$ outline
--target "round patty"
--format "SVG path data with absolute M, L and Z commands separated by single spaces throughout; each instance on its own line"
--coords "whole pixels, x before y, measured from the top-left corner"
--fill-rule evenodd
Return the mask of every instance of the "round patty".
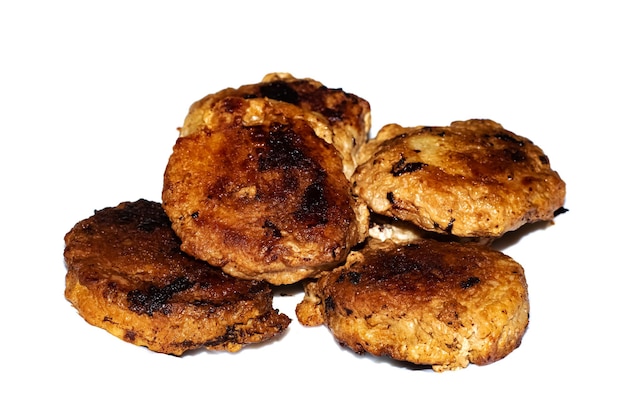
M 501 125 L 489 120 L 470 120 L 453 123 L 446 127 L 418 127 L 408 128 L 393 124 L 383 127 L 376 138 L 361 148 L 358 167 L 352 179 L 355 193 L 364 199 L 374 213 L 409 221 L 428 231 L 463 237 L 496 238 L 527 223 L 552 220 L 556 211 L 563 207 L 565 196 L 565 183 L 551 167 L 547 156 L 529 140 L 504 129 Z
M 267 98 L 296 105 L 307 112 L 312 112 L 323 117 L 329 128 L 329 134 L 322 137 L 334 145 L 341 155 L 344 166 L 344 173 L 349 179 L 356 167 L 356 154 L 360 146 L 366 142 L 371 126 L 371 115 L 369 103 L 360 97 L 346 92 L 339 88 L 329 88 L 317 81 L 310 78 L 296 78 L 287 73 L 271 73 L 262 78 L 262 82 L 243 85 L 237 88 L 227 88 L 208 95 L 192 104 L 180 132 L 182 136 L 187 136 L 204 128 L 211 123 L 210 119 L 213 113 L 213 107 L 217 101 L 227 97 L 254 98 Z
M 206 261 L 239 278 L 265 280 L 273 284 L 291 284 L 323 270 L 330 269 L 344 261 L 351 248 L 367 236 L 369 213 L 365 204 L 353 195 L 348 180 L 343 173 L 342 160 L 337 150 L 321 137 L 329 131 L 323 119 L 292 104 L 265 98 L 228 97 L 216 102 L 205 116 L 206 127 L 177 140 L 165 171 L 162 198 L 164 208 L 172 222 L 173 228 L 182 241 L 182 249 L 193 256 Z
M 65 296 L 88 323 L 104 329 L 127 342 L 143 346 L 157 352 L 180 355 L 186 351 L 203 347 L 215 350 L 237 351 L 247 344 L 261 342 L 283 333 L 291 319 L 272 308 L 273 291 L 266 282 L 240 280 L 227 275 L 220 270 L 180 252 L 180 241 L 171 228 L 170 223 L 159 203 L 139 200 L 97 211 L 93 216 L 78 223 L 66 234 L 64 255 L 67 268 Z
M 296 310 L 298 321 L 307 326 L 326 324 L 339 343 L 359 353 L 367 352 L 378 356 L 385 355 L 395 359 L 422 365 L 430 365 L 436 372 L 466 367 L 470 363 L 484 365 L 501 359 L 519 346 L 528 323 L 529 309 L 527 286 L 522 267 L 509 257 L 482 245 L 470 243 L 444 242 L 428 239 L 409 245 L 397 245 L 389 241 L 383 243 L 374 240 L 362 250 L 353 252 L 343 266 L 322 274 L 318 281 L 312 281 L 305 286 L 305 297 Z

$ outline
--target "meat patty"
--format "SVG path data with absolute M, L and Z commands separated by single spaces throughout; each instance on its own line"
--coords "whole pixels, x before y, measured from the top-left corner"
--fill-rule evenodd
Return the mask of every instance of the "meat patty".
M 181 129 L 181 136 L 187 136 L 204 128 L 211 123 L 208 119 L 212 117 L 214 104 L 221 99 L 228 97 L 253 98 L 267 98 L 296 105 L 306 111 L 315 113 L 327 122 L 329 129 L 328 134 L 321 136 L 337 148 L 342 158 L 345 176 L 349 179 L 356 167 L 355 157 L 359 147 L 367 140 L 371 125 L 371 115 L 369 103 L 359 96 L 346 92 L 339 88 L 328 88 L 318 81 L 308 78 L 296 78 L 287 73 L 269 73 L 258 83 L 243 85 L 237 88 L 227 88 L 208 95 L 192 104 Z
M 551 167 L 548 158 L 539 147 L 526 138 L 516 135 L 491 120 L 457 121 L 446 127 L 404 127 L 394 124 L 384 126 L 374 139 L 361 148 L 358 167 L 352 178 L 355 193 L 364 199 L 373 212 L 411 222 L 428 231 L 463 237 L 496 238 L 527 223 L 552 220 L 556 211 L 563 206 L 565 197 L 565 183 Z
M 436 372 L 467 367 L 469 363 L 484 365 L 501 359 L 519 346 L 528 323 L 529 309 L 527 285 L 522 267 L 508 256 L 482 245 L 425 239 L 410 245 L 402 245 L 374 240 L 363 249 L 352 253 L 345 264 L 332 271 L 323 273 L 319 279 L 306 284 L 304 299 L 297 306 L 296 313 L 299 321 L 306 326 L 326 325 L 339 343 L 357 352 L 388 356 L 394 359 L 432 367 Z
M 323 118 L 289 103 L 263 98 L 242 98 L 229 96 L 214 103 L 204 118 L 205 127 L 178 139 L 166 167 L 162 197 L 164 208 L 181 240 L 183 251 L 221 268 L 231 275 L 245 279 L 261 279 L 277 285 L 294 283 L 320 271 L 330 269 L 344 261 L 351 248 L 367 236 L 369 213 L 364 203 L 352 194 L 349 181 L 343 174 L 342 160 L 337 150 L 322 138 L 329 130 Z
M 65 296 L 88 323 L 104 329 L 126 342 L 146 347 L 153 351 L 176 355 L 202 347 L 213 350 L 237 351 L 247 344 L 262 342 L 282 333 L 289 325 L 290 319 L 272 307 L 273 295 L 271 286 L 261 281 L 245 281 L 234 278 L 215 268 L 180 251 L 180 241 L 171 228 L 170 222 L 159 203 L 141 200 L 97 211 L 92 217 L 79 222 L 66 234 L 64 256 L 67 267 Z

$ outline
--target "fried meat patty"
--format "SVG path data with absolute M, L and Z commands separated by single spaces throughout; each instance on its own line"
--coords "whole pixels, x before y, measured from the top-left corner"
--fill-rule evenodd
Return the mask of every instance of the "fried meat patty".
M 334 145 L 340 153 L 344 166 L 344 173 L 348 179 L 356 167 L 356 154 L 360 146 L 367 140 L 371 125 L 371 115 L 369 103 L 361 97 L 345 92 L 339 88 L 328 88 L 318 81 L 308 78 L 296 78 L 287 73 L 269 73 L 258 83 L 243 85 L 237 88 L 227 88 L 208 95 L 192 104 L 180 132 L 182 136 L 187 136 L 202 129 L 210 124 L 214 106 L 217 101 L 227 97 L 256 98 L 267 98 L 296 105 L 306 111 L 312 112 L 320 116 L 327 122 L 330 132 L 322 137 Z
M 384 126 L 374 139 L 361 148 L 358 167 L 352 178 L 355 193 L 364 199 L 373 212 L 411 222 L 428 231 L 463 237 L 496 238 L 527 223 L 552 220 L 556 211 L 563 206 L 565 197 L 565 183 L 551 167 L 548 158 L 541 149 L 529 140 L 505 129 L 499 124 L 490 120 L 473 120 L 455 122 L 446 127 L 404 127 L 394 124 Z
M 280 334 L 289 326 L 290 319 L 272 307 L 273 295 L 271 287 L 263 281 L 247 281 L 234 278 L 215 268 L 180 251 L 180 241 L 171 228 L 169 220 L 158 203 L 141 200 L 97 211 L 92 217 L 79 222 L 66 234 L 64 256 L 67 267 L 65 296 L 88 323 L 104 329 L 126 342 L 146 347 L 157 352 L 180 355 L 186 351 L 203 347 L 213 350 L 237 351 L 247 344 L 261 342 Z
M 349 181 L 343 174 L 342 160 L 337 150 L 321 137 L 329 132 L 326 123 L 315 114 L 292 104 L 265 98 L 243 98 L 230 96 L 216 102 L 204 116 L 205 127 L 177 139 L 165 171 L 162 198 L 164 208 L 172 222 L 173 228 L 182 241 L 182 250 L 208 262 L 239 278 L 265 280 L 273 284 L 291 284 L 323 270 L 330 269 L 345 260 L 351 248 L 367 236 L 369 211 L 364 203 L 352 194 Z
M 345 265 L 320 275 L 320 279 L 306 284 L 304 298 L 297 306 L 296 313 L 299 321 L 306 326 L 326 325 L 339 343 L 357 352 L 388 356 L 395 359 L 421 365 L 429 365 L 436 371 L 452 370 L 466 367 L 470 363 L 484 365 L 501 359 L 519 346 L 528 323 L 529 309 L 527 285 L 522 267 L 508 256 L 484 246 L 471 243 L 443 242 L 429 238 L 410 245 L 398 245 L 390 241 L 384 242 L 373 240 L 364 249 L 351 253 Z

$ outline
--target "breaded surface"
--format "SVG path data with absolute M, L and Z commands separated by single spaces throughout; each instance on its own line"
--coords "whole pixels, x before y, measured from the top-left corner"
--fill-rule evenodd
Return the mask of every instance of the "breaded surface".
M 330 269 L 344 261 L 351 248 L 367 236 L 369 211 L 361 200 L 353 196 L 348 179 L 342 173 L 342 162 L 337 150 L 321 138 L 328 130 L 324 121 L 314 114 L 289 103 L 263 98 L 227 97 L 215 103 L 205 117 L 206 127 L 177 140 L 164 173 L 163 206 L 181 240 L 184 251 L 221 268 L 231 275 L 246 279 L 262 279 L 274 284 L 291 284 L 323 270 Z
M 202 129 L 211 123 L 209 119 L 212 117 L 214 104 L 221 99 L 228 97 L 255 98 L 267 98 L 296 105 L 306 111 L 312 112 L 324 119 L 328 125 L 330 132 L 322 137 L 336 147 L 342 157 L 345 175 L 349 179 L 356 166 L 355 158 L 359 147 L 367 140 L 371 125 L 371 115 L 369 103 L 362 98 L 338 88 L 328 88 L 318 81 L 308 78 L 296 78 L 287 73 L 269 73 L 259 83 L 243 85 L 237 88 L 227 88 L 208 95 L 192 104 L 180 132 L 180 136 L 187 136 Z
M 443 242 L 427 239 L 411 245 L 401 245 L 373 240 L 363 250 L 353 252 L 344 265 L 332 271 L 323 273 L 319 279 L 306 284 L 304 300 L 296 308 L 298 320 L 308 326 L 326 324 L 339 343 L 357 352 L 389 357 L 421 365 L 430 365 L 436 371 L 452 370 L 465 367 L 470 363 L 484 365 L 501 359 L 519 346 L 528 323 L 529 309 L 527 286 L 523 268 L 508 256 L 481 245 L 470 243 Z
M 527 139 L 504 129 L 501 125 L 492 121 L 476 119 L 451 123 L 448 127 L 403 127 L 393 124 L 382 127 L 376 138 L 362 147 L 359 157 L 360 164 L 352 178 L 355 193 L 364 199 L 373 212 L 411 222 L 428 231 L 464 237 L 496 238 L 527 223 L 553 220 L 555 211 L 563 206 L 565 197 L 565 183 L 551 167 L 548 158 L 540 148 Z
M 290 318 L 272 308 L 273 295 L 270 286 L 265 282 L 239 280 L 227 275 L 222 271 L 179 251 L 180 241 L 171 228 L 169 220 L 158 203 L 140 200 L 97 211 L 92 217 L 79 222 L 66 234 L 64 255 L 67 268 L 65 296 L 88 323 L 104 329 L 126 342 L 146 347 L 157 352 L 180 355 L 187 351 L 203 347 L 214 350 L 237 351 L 247 344 L 262 342 L 282 333 L 290 323 Z

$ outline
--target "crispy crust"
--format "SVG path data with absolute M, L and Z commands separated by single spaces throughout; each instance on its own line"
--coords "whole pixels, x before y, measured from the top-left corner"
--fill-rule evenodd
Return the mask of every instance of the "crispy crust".
M 552 220 L 556 211 L 563 206 L 565 197 L 565 184 L 556 172 L 551 169 L 547 156 L 529 140 L 504 129 L 501 125 L 489 120 L 470 120 L 454 123 L 446 127 L 416 127 L 408 128 L 393 124 L 383 127 L 375 139 L 362 147 L 359 156 L 360 164 L 352 179 L 355 191 L 375 213 L 409 221 L 428 231 L 464 237 L 496 238 L 527 223 Z
M 203 129 L 210 124 L 215 103 L 227 97 L 252 98 L 266 98 L 296 105 L 305 111 L 314 113 L 318 117 L 324 119 L 328 126 L 330 131 L 321 137 L 334 145 L 342 157 L 345 176 L 349 179 L 356 167 L 356 154 L 358 150 L 367 140 L 371 125 L 371 113 L 369 103 L 360 97 L 337 88 L 329 88 L 317 81 L 310 78 L 296 78 L 288 73 L 269 73 L 258 83 L 243 85 L 237 88 L 227 88 L 208 95 L 192 104 L 180 132 L 180 136 L 188 136 Z
M 295 105 L 266 98 L 242 98 L 229 96 L 214 103 L 204 117 L 205 127 L 187 136 L 179 137 L 164 173 L 163 206 L 181 240 L 184 251 L 221 268 L 231 275 L 245 279 L 262 279 L 274 284 L 291 284 L 323 270 L 330 269 L 344 261 L 351 248 L 367 236 L 369 213 L 364 203 L 352 194 L 348 180 L 342 173 L 342 161 L 336 149 L 321 138 L 330 131 L 324 119 Z
M 78 223 L 66 234 L 64 255 L 67 267 L 65 296 L 88 323 L 104 329 L 126 342 L 146 347 L 156 352 L 180 355 L 187 351 L 203 347 L 213 350 L 239 351 L 246 344 L 262 342 L 282 333 L 290 323 L 290 319 L 272 308 L 272 288 L 265 282 L 238 280 L 207 264 L 182 253 L 179 248 L 180 242 L 172 230 L 168 219 L 158 203 L 139 200 L 97 211 L 93 216 Z
M 319 280 L 306 284 L 304 300 L 297 306 L 296 313 L 299 321 L 306 326 L 327 325 L 339 343 L 359 353 L 367 352 L 377 356 L 386 355 L 398 360 L 431 366 L 436 372 L 466 367 L 470 363 L 482 365 L 494 362 L 506 356 L 519 345 L 528 323 L 529 309 L 527 286 L 522 267 L 508 256 L 481 245 L 470 243 L 443 242 L 427 239 L 411 245 L 397 245 L 391 242 L 380 243 L 374 240 L 362 250 L 351 254 L 345 265 L 322 275 Z

